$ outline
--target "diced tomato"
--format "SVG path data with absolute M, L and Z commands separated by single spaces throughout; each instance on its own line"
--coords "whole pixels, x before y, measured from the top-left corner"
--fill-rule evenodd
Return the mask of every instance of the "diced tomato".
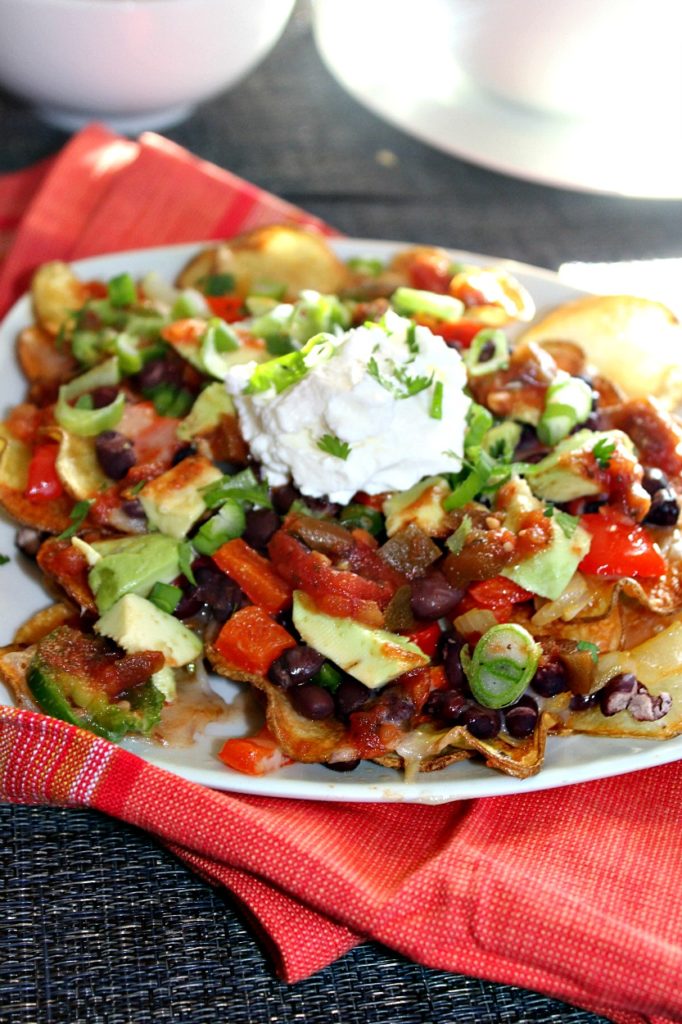
M 497 576 L 489 579 L 474 583 L 470 586 L 464 599 L 457 610 L 460 614 L 472 607 L 488 608 L 500 622 L 508 621 L 512 613 L 513 606 L 531 599 L 533 595 L 513 581 L 503 576 Z M 464 602 L 469 602 L 468 607 L 464 607 Z
M 455 344 L 460 348 L 469 348 L 474 338 L 485 325 L 473 318 L 463 318 L 453 321 L 439 321 L 434 318 L 419 316 L 417 321 L 428 327 L 435 334 L 440 335 L 450 346 Z
M 327 614 L 353 618 L 371 625 L 381 625 L 380 608 L 386 605 L 395 591 L 387 581 L 367 579 L 357 573 L 334 568 L 328 558 L 320 552 L 307 550 L 300 542 L 283 530 L 278 530 L 268 545 L 268 553 L 278 573 L 295 589 L 300 589 L 312 597 L 319 609 Z M 368 549 L 369 554 L 375 553 Z
M 233 322 L 242 319 L 244 314 L 244 306 L 243 299 L 237 295 L 230 295 L 212 296 L 206 295 L 204 297 L 213 315 L 221 318 L 227 322 Z
M 443 666 L 418 669 L 404 675 L 399 682 L 403 692 L 411 698 L 414 703 L 416 712 L 420 714 L 429 695 L 433 689 L 445 688 L 447 684 Z
M 57 444 L 50 443 L 38 445 L 34 450 L 28 468 L 28 476 L 25 494 L 28 499 L 34 503 L 49 502 L 61 497 L 64 491 L 56 470 L 56 461 L 59 449 Z
M 428 657 L 433 657 L 437 649 L 441 634 L 441 630 L 437 621 L 435 622 L 424 622 L 416 623 L 412 629 L 402 634 L 407 639 L 416 644 Z
M 10 411 L 6 421 L 6 425 L 11 434 L 18 440 L 29 445 L 33 444 L 37 437 L 38 432 L 43 425 L 44 411 L 30 403 L 21 403 Z
M 107 297 L 108 292 L 107 285 L 103 282 L 95 280 L 85 282 L 84 287 L 87 299 L 102 299 Z
M 450 259 L 444 253 L 417 253 L 409 269 L 409 276 L 412 287 L 441 294 L 447 294 L 452 274 Z
M 228 767 L 244 774 L 257 776 L 266 774 L 292 763 L 291 759 L 285 757 L 267 727 L 263 727 L 258 733 L 251 737 L 243 738 L 231 738 L 225 742 L 218 754 L 219 759 Z
M 215 641 L 215 648 L 232 667 L 259 675 L 265 675 L 273 661 L 286 650 L 296 646 L 296 640 L 263 609 L 253 605 L 238 610 L 223 626 Z
M 199 318 L 185 318 L 171 322 L 160 331 L 162 338 L 172 344 L 174 342 L 198 342 L 206 330 L 206 320 Z
M 579 565 L 579 570 L 587 574 L 615 577 L 659 577 L 665 574 L 667 565 L 656 544 L 644 528 L 623 515 L 605 507 L 601 512 L 581 516 L 581 524 L 592 536 L 590 549 Z
M 292 588 L 276 571 L 271 563 L 252 548 L 242 538 L 235 538 L 222 545 L 212 556 L 218 567 L 229 575 L 241 588 L 250 600 L 272 614 L 277 614 L 291 604 Z
M 358 491 L 353 498 L 353 502 L 361 504 L 381 512 L 383 509 L 383 504 L 389 496 L 389 492 L 385 492 L 373 495 L 368 494 L 363 491 Z

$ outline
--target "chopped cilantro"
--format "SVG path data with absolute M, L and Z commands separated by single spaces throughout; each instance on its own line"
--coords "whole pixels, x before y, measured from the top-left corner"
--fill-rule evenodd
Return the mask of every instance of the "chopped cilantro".
M 224 504 L 228 499 L 232 499 L 241 504 L 245 503 L 265 508 L 272 508 L 272 504 L 267 483 L 258 481 L 252 469 L 248 468 L 236 474 L 224 476 L 202 490 L 202 495 L 207 508 L 215 508 Z
M 76 502 L 69 514 L 70 524 L 56 539 L 61 540 L 68 539 L 74 536 L 87 517 L 90 508 L 91 502 L 87 500 Z
M 331 434 L 324 434 L 317 442 L 317 447 L 322 451 L 343 460 L 347 459 L 351 450 L 351 446 L 346 442 Z
M 393 365 L 393 369 L 389 371 L 390 376 L 386 377 L 381 374 L 376 359 L 372 356 L 369 361 L 367 368 L 368 372 L 384 389 L 388 391 L 397 399 L 405 399 L 411 397 L 428 388 L 432 384 L 433 375 L 411 377 L 404 366 L 397 366 Z
M 596 664 L 598 660 L 599 650 L 598 646 L 591 642 L 582 640 L 577 642 L 577 651 L 584 651 L 589 653 L 594 663 Z
M 2 554 L 0 554 L 0 565 L 4 565 L 6 564 L 10 561 L 10 557 L 6 555 Z
M 419 345 L 416 339 L 416 325 L 413 321 L 407 329 L 405 340 L 407 346 L 411 354 L 415 357 L 419 352 Z
M 608 469 L 610 464 L 610 459 L 616 448 L 616 441 L 604 437 L 597 442 L 591 450 L 600 468 L 604 469 Z
M 473 524 L 470 516 L 465 514 L 457 528 L 446 541 L 446 545 L 450 552 L 457 555 L 461 552 L 465 542 L 471 531 Z

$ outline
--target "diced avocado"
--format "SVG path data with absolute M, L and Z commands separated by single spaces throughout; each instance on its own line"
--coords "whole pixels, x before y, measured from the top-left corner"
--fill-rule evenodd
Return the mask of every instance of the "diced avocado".
M 558 523 L 551 519 L 552 537 L 550 545 L 538 551 L 517 565 L 501 570 L 501 574 L 533 593 L 554 601 L 562 594 L 590 547 L 591 535 L 577 524 L 571 536 L 567 535 Z
M 180 621 L 137 594 L 129 593 L 118 600 L 93 626 L 98 634 L 111 638 L 129 654 L 147 650 L 160 651 L 164 656 L 167 667 L 177 667 L 188 664 L 201 656 L 203 648 L 200 638 L 185 626 Z
M 184 538 L 193 525 L 207 510 L 200 489 L 221 478 L 223 474 L 211 461 L 203 456 L 190 456 L 148 483 L 138 494 L 150 524 L 161 532 L 177 539 Z
M 429 536 L 435 537 L 448 535 L 451 531 L 448 513 L 443 509 L 443 501 L 452 491 L 444 477 L 427 477 L 406 491 L 393 494 L 384 502 L 383 509 L 386 519 L 386 530 L 389 537 L 413 523 Z
M 563 502 L 600 493 L 604 485 L 597 479 L 585 474 L 584 469 L 590 463 L 583 457 L 592 452 L 595 446 L 600 443 L 627 451 L 631 457 L 634 450 L 632 442 L 626 434 L 618 430 L 596 432 L 583 429 L 559 442 L 551 453 L 524 473 L 534 494 L 543 499 L 555 502 Z
M 235 409 L 233 401 L 226 390 L 224 384 L 216 382 L 207 386 L 198 396 L 188 415 L 182 420 L 177 429 L 177 436 L 180 440 L 188 441 L 195 437 L 208 432 L 217 426 L 224 415 L 235 415 Z
M 430 659 L 413 643 L 400 636 L 381 629 L 372 628 L 348 618 L 334 617 L 319 611 L 310 597 L 299 591 L 295 591 L 293 603 L 293 623 L 305 642 L 369 688 L 379 688 L 406 672 L 427 665 Z
M 82 550 L 92 567 L 87 577 L 100 614 L 104 613 L 125 594 L 130 593 L 146 596 L 157 582 L 168 583 L 179 575 L 178 541 L 159 533 L 101 541 L 87 546 L 91 551 L 84 550 L 83 541 L 76 545 Z
M 163 696 L 166 702 L 170 703 L 175 699 L 177 691 L 175 675 L 174 671 L 170 666 L 166 665 L 161 669 L 152 675 L 151 682 L 155 687 Z

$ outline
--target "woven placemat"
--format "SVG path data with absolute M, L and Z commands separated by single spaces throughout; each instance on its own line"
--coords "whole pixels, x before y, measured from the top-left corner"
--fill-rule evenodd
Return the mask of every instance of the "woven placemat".
M 481 982 L 409 963 L 376 945 L 364 945 L 305 982 L 290 987 L 276 980 L 264 955 L 223 894 L 203 883 L 145 834 L 91 811 L 0 806 L 0 1024 L 215 1024 L 219 1020 L 235 1024 L 430 1024 L 455 1021 L 459 1024 L 597 1023 L 603 1019 L 521 989 Z

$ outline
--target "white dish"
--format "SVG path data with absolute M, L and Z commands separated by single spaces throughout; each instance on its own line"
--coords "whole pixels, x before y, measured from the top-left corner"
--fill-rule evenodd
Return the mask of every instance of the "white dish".
M 331 801 L 432 803 L 526 792 L 573 784 L 663 764 L 682 758 L 682 737 L 664 742 L 598 739 L 577 736 L 549 741 L 545 765 L 538 775 L 524 781 L 501 775 L 475 762 L 463 761 L 441 772 L 420 775 L 414 782 L 405 783 L 399 773 L 366 763 L 350 774 L 340 775 L 318 765 L 294 765 L 258 779 L 236 773 L 222 766 L 215 757 L 221 739 L 204 735 L 187 748 L 156 747 L 142 740 L 129 740 L 124 745 L 152 763 L 190 780 L 215 788 L 250 794 Z M 4 517 L 0 518 L 0 552 L 13 555 L 9 563 L 0 568 L 0 644 L 9 643 L 16 628 L 34 611 L 49 604 L 39 575 L 22 556 L 14 554 L 14 526 Z M 198 243 L 94 257 L 74 264 L 81 277 L 106 279 L 124 270 L 140 276 L 152 268 L 170 279 L 199 247 Z M 3 414 L 24 395 L 25 383 L 13 357 L 17 332 L 32 320 L 28 297 L 18 301 L 0 326 L 0 406 Z M 562 283 L 553 273 L 511 261 L 453 251 L 453 260 L 506 266 L 530 290 L 540 311 L 583 293 Z M 248 721 L 250 706 L 244 686 L 221 680 L 216 683 L 229 700 L 239 699 L 226 718 L 222 735 L 245 735 L 249 730 Z M 349 239 L 332 243 L 340 256 L 363 255 L 385 258 L 406 244 Z M 0 704 L 11 704 L 9 692 L 0 682 Z
M 375 113 L 415 137 L 443 151 L 499 172 L 550 186 L 642 198 L 675 199 L 682 198 L 682 137 L 676 129 L 678 96 L 667 94 L 650 105 L 647 116 L 634 119 L 625 104 L 617 116 L 603 113 L 581 119 L 541 112 L 503 99 L 477 85 L 456 63 L 454 34 L 458 33 L 457 8 L 438 0 L 422 0 L 417 18 L 411 3 L 381 2 L 314 0 L 315 35 L 320 54 L 331 72 L 352 96 Z

